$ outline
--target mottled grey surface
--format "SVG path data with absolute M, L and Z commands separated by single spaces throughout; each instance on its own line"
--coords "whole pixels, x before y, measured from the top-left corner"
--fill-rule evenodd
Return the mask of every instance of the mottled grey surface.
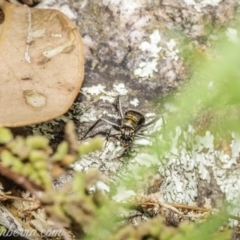
M 103 116 L 109 119 L 116 120 L 117 114 L 111 105 L 117 95 L 121 95 L 124 109 L 135 109 L 141 111 L 146 117 L 147 121 L 159 115 L 159 121 L 145 132 L 146 136 L 153 131 L 162 129 L 162 120 L 158 113 L 165 115 L 169 112 L 174 111 L 174 106 L 162 103 L 161 99 L 186 84 L 191 73 L 191 62 L 184 62 L 183 54 L 190 49 L 194 49 L 200 53 L 208 54 L 209 49 L 217 39 L 218 28 L 230 26 L 225 34 L 231 38 L 234 34 L 234 22 L 229 23 L 239 11 L 239 2 L 234 0 L 218 1 L 192 1 L 190 6 L 187 0 L 171 0 L 155 1 L 135 0 L 130 3 L 126 0 L 78 1 L 71 0 L 67 1 L 54 0 L 50 1 L 45 0 L 39 7 L 54 7 L 66 13 L 77 25 L 82 35 L 85 46 L 85 77 L 82 89 L 73 106 L 64 116 L 49 122 L 32 127 L 34 133 L 42 133 L 48 136 L 54 146 L 62 140 L 64 123 L 69 119 L 73 119 L 80 139 L 95 120 Z M 144 177 L 139 174 L 139 169 L 144 168 L 146 172 L 151 171 L 154 167 L 162 179 L 154 191 L 159 193 L 159 200 L 169 202 L 177 202 L 202 206 L 210 199 L 211 207 L 218 207 L 226 195 L 229 202 L 233 200 L 236 192 L 240 185 L 238 178 L 239 153 L 237 149 L 239 141 L 237 136 L 233 136 L 231 148 L 232 159 L 222 150 L 215 151 L 213 144 L 213 135 L 207 131 L 204 136 L 193 137 L 194 130 L 190 124 L 187 133 L 180 128 L 173 131 L 173 145 L 171 151 L 166 157 L 169 161 L 168 167 L 163 168 L 157 156 L 150 154 L 144 147 L 151 143 L 147 137 L 138 140 L 139 144 L 134 145 L 130 155 L 135 156 L 127 162 L 125 158 L 121 157 L 123 149 L 119 146 L 119 142 L 113 139 L 109 140 L 102 152 L 98 152 L 86 157 L 77 164 L 75 168 L 86 171 L 91 167 L 98 167 L 107 179 L 109 175 L 116 181 L 127 178 L 131 174 L 139 185 L 145 181 Z M 118 187 L 114 200 L 121 201 L 128 197 L 136 194 L 133 189 L 129 189 L 123 184 Z M 194 151 L 189 152 L 186 145 L 189 140 Z M 109 127 L 103 124 L 97 130 L 105 131 Z M 234 209 L 233 214 L 239 215 L 238 209 Z M 162 140 L 160 134 L 159 139 L 159 148 Z

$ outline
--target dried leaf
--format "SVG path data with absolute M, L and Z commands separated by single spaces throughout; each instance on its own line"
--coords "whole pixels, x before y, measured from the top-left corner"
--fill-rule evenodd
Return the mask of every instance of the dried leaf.
M 55 10 L 39 9 L 35 9 L 24 6 L 15 5 L 10 3 L 1 1 L 1 5 L 4 15 L 4 20 L 0 27 L 0 126 L 16 127 L 46 121 L 63 114 L 69 109 L 77 95 L 81 86 L 84 74 L 84 57 L 82 40 L 79 31 L 76 27 L 65 15 L 60 12 Z

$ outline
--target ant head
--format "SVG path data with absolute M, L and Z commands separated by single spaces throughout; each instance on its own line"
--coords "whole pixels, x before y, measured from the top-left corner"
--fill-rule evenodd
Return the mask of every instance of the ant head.
M 120 129 L 121 133 L 120 139 L 121 145 L 122 146 L 125 148 L 130 146 L 133 140 L 134 136 L 134 129 L 131 127 L 129 127 L 125 126 L 125 127 Z
M 121 138 L 120 139 L 120 143 L 123 148 L 127 148 L 131 145 L 132 141 L 132 139 L 127 139 L 129 140 Z

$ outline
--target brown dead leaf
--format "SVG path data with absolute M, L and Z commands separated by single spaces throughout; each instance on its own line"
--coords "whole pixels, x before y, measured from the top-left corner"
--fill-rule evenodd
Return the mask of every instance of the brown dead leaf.
M 24 6 L 15 5 L 10 3 L 1 1 L 1 5 L 4 15 L 4 20 L 0 27 L 0 126 L 16 127 L 46 121 L 54 118 L 66 112 L 71 106 L 78 93 L 82 83 L 84 74 L 84 59 L 83 46 L 80 34 L 76 27 L 65 15 L 60 12 L 55 10 L 39 9 L 35 9 Z

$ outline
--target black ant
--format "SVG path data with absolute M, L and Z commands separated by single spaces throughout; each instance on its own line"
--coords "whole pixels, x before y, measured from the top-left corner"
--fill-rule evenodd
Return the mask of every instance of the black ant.
M 89 137 L 93 137 L 99 134 L 106 135 L 107 135 L 107 140 L 110 136 L 111 137 L 117 138 L 120 142 L 121 146 L 125 148 L 129 148 L 131 145 L 133 141 L 135 136 L 142 136 L 138 134 L 137 134 L 140 129 L 149 125 L 156 121 L 156 119 L 151 120 L 147 123 L 145 123 L 145 118 L 143 114 L 137 111 L 133 110 L 127 110 L 123 115 L 122 107 L 120 99 L 120 97 L 118 96 L 115 103 L 113 104 L 120 116 L 120 118 L 117 123 L 108 120 L 103 118 L 98 119 L 88 130 L 85 134 L 83 138 L 86 138 L 89 132 L 93 130 L 96 125 L 101 121 L 106 123 L 110 125 L 116 130 L 120 132 L 121 133 L 110 135 L 111 130 L 111 128 L 109 132 L 99 132 Z M 120 136 L 119 138 L 116 136 Z

